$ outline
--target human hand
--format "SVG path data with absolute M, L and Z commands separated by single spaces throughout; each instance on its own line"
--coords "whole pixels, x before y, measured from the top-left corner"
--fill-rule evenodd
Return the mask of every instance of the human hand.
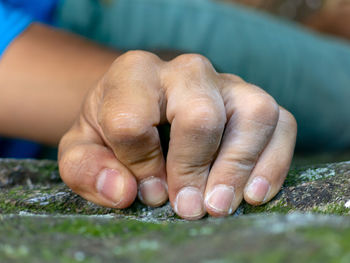
M 163 61 L 151 53 L 140 51 L 132 51 L 118 57 L 96 87 L 90 90 L 83 104 L 80 115 L 73 126 L 62 138 L 59 148 L 59 166 L 62 179 L 72 190 L 86 199 L 100 205 L 115 208 L 125 208 L 131 205 L 138 194 L 141 201 L 150 206 L 160 206 L 169 198 L 176 213 L 186 219 L 199 219 L 207 213 L 214 216 L 225 216 L 235 211 L 243 198 L 250 204 L 257 205 L 267 202 L 277 194 L 289 169 L 294 149 L 297 126 L 293 116 L 277 104 L 273 98 L 261 89 L 245 82 L 238 77 L 228 74 L 218 74 L 207 59 L 199 55 L 190 54 L 182 55 L 168 62 Z M 169 148 L 166 163 L 163 157 L 157 126 L 168 122 L 171 124 Z

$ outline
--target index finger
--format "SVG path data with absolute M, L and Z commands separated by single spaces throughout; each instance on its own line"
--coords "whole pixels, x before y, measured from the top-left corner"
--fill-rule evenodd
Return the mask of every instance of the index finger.
M 129 52 L 117 59 L 102 84 L 104 89 L 103 94 L 103 98 L 97 113 L 97 122 L 100 133 L 105 142 L 113 151 L 117 159 L 122 163 L 133 173 L 139 184 L 139 198 L 145 203 L 152 206 L 157 206 L 165 202 L 168 198 L 167 193 L 165 165 L 158 133 L 157 126 L 161 121 L 162 94 L 159 81 L 158 70 L 158 65 L 162 62 L 159 58 L 152 54 L 135 50 L 134 52 Z

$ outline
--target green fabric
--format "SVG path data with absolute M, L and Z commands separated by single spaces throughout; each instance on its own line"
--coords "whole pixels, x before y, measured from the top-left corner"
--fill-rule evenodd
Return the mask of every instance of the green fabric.
M 270 16 L 236 6 L 204 0 L 96 0 L 62 0 L 57 13 L 57 22 L 59 26 L 119 49 L 142 49 L 146 50 L 163 49 L 172 49 L 200 53 L 208 57 L 219 71 L 237 74 L 246 80 L 261 87 L 271 94 L 279 103 L 295 115 L 299 125 L 298 146 L 307 149 L 337 149 L 350 147 L 350 45 L 337 39 L 327 38 L 310 32 L 296 25 L 278 20 Z

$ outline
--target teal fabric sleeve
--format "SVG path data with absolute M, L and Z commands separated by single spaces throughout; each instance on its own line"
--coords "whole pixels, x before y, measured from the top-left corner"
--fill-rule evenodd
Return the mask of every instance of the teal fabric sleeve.
M 283 22 L 268 15 L 245 9 L 241 7 L 204 0 L 111 0 L 107 1 L 87 0 L 62 0 L 57 13 L 57 23 L 62 27 L 116 48 L 125 50 L 132 49 L 152 50 L 157 49 L 172 49 L 200 53 L 208 57 L 219 71 L 237 74 L 246 80 L 261 87 L 271 94 L 279 103 L 295 115 L 299 125 L 298 146 L 305 149 L 340 149 L 350 146 L 350 44 L 336 39 L 323 37 L 291 23 Z

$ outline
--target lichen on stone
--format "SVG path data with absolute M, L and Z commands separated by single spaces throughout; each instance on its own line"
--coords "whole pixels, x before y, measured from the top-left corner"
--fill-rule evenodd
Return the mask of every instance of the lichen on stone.
M 158 208 L 148 207 L 137 201 L 128 209 L 120 210 L 101 207 L 85 200 L 74 193 L 60 181 L 56 162 L 50 161 L 23 160 L 19 161 L 6 159 L 0 160 L 0 213 L 15 213 L 26 212 L 40 214 L 84 214 L 88 215 L 99 214 L 114 214 L 120 217 L 131 218 L 148 221 L 159 221 L 166 220 L 173 221 L 182 220 L 173 213 L 170 203 Z M 255 207 L 244 203 L 238 208 L 235 215 L 255 213 L 290 213 L 296 211 L 304 212 L 333 213 L 341 215 L 349 215 L 349 209 L 345 204 L 350 202 L 350 162 L 342 162 L 315 166 L 299 167 L 290 171 L 283 187 L 273 200 L 264 205 Z
M 71 191 L 59 178 L 56 162 L 28 160 L 0 160 L 0 261 L 5 263 L 20 262 L 32 263 L 51 262 L 73 263 L 84 262 L 90 263 L 111 262 L 262 262 L 295 262 L 301 259 L 305 262 L 346 262 L 350 260 L 348 250 L 350 243 L 350 220 L 346 215 L 350 215 L 350 162 L 301 167 L 291 170 L 283 187 L 274 199 L 261 206 L 253 206 L 243 203 L 236 211 L 234 216 L 218 219 L 207 216 L 197 222 L 188 222 L 177 217 L 169 203 L 159 208 L 148 207 L 137 201 L 129 208 L 122 210 L 101 207 L 85 200 Z M 335 254 L 340 261 L 333 261 Z

